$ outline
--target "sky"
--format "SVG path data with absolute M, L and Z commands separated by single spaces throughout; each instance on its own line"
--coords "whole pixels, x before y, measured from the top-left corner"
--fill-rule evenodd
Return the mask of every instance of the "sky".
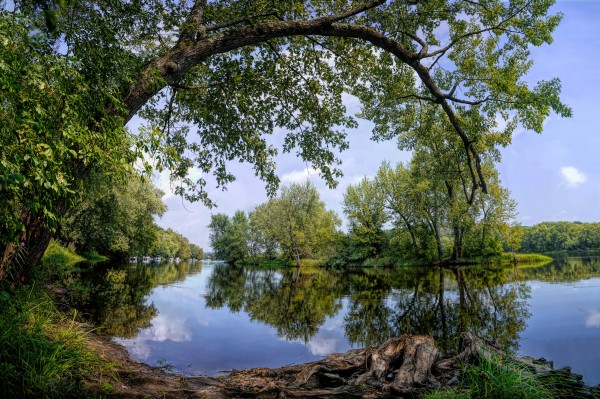
M 528 226 L 544 221 L 600 221 L 600 135 L 596 133 L 600 106 L 600 8 L 600 1 L 575 1 L 559 0 L 552 10 L 564 13 L 563 21 L 554 33 L 554 43 L 532 49 L 533 67 L 525 80 L 532 82 L 558 77 L 562 83 L 562 101 L 573 109 L 573 117 L 566 119 L 553 115 L 548 119 L 542 134 L 521 130 L 514 135 L 512 144 L 502 151 L 502 159 L 498 166 L 503 185 L 509 189 L 518 204 L 516 221 Z M 166 193 L 163 199 L 169 209 L 157 222 L 160 226 L 178 231 L 194 243 L 210 251 L 208 224 L 212 213 L 225 213 L 231 215 L 237 210 L 250 211 L 257 205 L 267 200 L 263 182 L 256 178 L 250 165 L 235 163 L 230 168 L 238 179 L 227 186 L 227 191 L 207 187 L 218 208 L 209 209 L 199 203 L 190 203 L 172 194 L 166 175 L 157 175 L 154 183 Z M 410 154 L 397 149 L 395 141 L 377 143 L 370 140 L 372 124 L 362 119 L 357 129 L 347 131 L 351 148 L 340 154 L 344 174 L 335 190 L 328 189 L 315 172 L 293 154 L 283 154 L 276 157 L 277 169 L 283 185 L 310 179 L 318 189 L 327 208 L 335 211 L 343 218 L 342 204 L 343 194 L 348 186 L 359 181 L 364 177 L 373 177 L 384 159 L 392 164 L 410 159 Z M 358 102 L 351 97 L 347 97 L 348 113 L 358 112 Z M 133 121 L 132 128 L 140 121 Z M 275 134 L 275 141 L 282 136 Z

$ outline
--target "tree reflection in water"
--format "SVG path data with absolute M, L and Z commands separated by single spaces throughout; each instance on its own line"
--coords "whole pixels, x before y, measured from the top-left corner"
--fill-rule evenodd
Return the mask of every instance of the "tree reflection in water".
M 151 290 L 158 285 L 167 285 L 182 281 L 189 275 L 201 272 L 202 262 L 197 262 L 191 265 L 185 262 L 177 265 L 165 263 L 158 265 L 144 265 L 109 267 L 105 264 L 87 265 L 77 274 L 68 278 L 64 282 L 71 293 L 71 300 L 76 308 L 95 325 L 99 327 L 97 331 L 104 334 L 122 338 L 131 338 L 137 335 L 142 328 L 149 327 L 153 318 L 158 314 L 154 304 L 148 304 L 146 299 Z
M 205 300 L 209 308 L 227 307 L 233 312 L 245 311 L 252 319 L 275 327 L 279 336 L 291 340 L 303 339 L 306 343 L 316 334 L 327 318 L 337 315 L 345 303 L 344 331 L 349 343 L 359 346 L 374 346 L 393 336 L 405 334 L 428 334 L 433 336 L 442 350 L 452 350 L 457 348 L 456 338 L 461 331 L 471 331 L 480 336 L 497 342 L 508 349 L 516 348 L 520 331 L 524 330 L 529 313 L 526 301 L 530 295 L 530 287 L 516 279 L 516 270 L 509 268 L 474 267 L 449 269 L 437 268 L 418 268 L 398 270 L 364 269 L 333 273 L 320 269 L 279 269 L 252 269 L 223 264 L 216 267 L 209 279 Z
M 301 339 L 307 342 L 316 334 L 326 318 L 336 315 L 342 307 L 342 297 L 336 276 L 322 269 L 284 269 L 280 270 L 270 269 L 266 270 L 245 268 L 225 264 L 216 266 L 208 282 L 208 292 L 205 296 L 206 306 L 210 308 L 218 308 L 226 306 L 233 312 L 245 311 L 250 316 L 251 320 L 264 322 L 276 328 L 278 336 L 291 340 Z

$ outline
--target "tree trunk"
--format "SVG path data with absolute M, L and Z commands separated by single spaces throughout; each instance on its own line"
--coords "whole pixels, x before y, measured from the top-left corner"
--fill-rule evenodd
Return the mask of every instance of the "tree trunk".
M 462 257 L 462 233 L 460 228 L 456 226 L 453 227 L 454 237 L 454 242 L 452 256 L 452 260 L 455 261 L 459 261 Z
M 415 234 L 413 230 L 413 227 L 408 220 L 403 214 L 399 213 L 405 224 L 410 235 L 413 246 L 415 253 L 418 253 L 419 250 L 417 240 Z
M 25 227 L 25 231 L 19 235 L 18 242 L 12 242 L 7 244 L 2 250 L 2 257 L 0 265 L 0 281 L 12 277 L 13 281 L 24 280 L 29 278 L 34 267 L 39 264 L 53 236 L 53 232 L 44 225 L 44 219 L 43 214 L 39 214 L 34 217 L 30 216 L 25 210 L 20 218 Z
M 437 249 L 438 255 L 438 259 L 443 259 L 443 250 L 439 228 L 436 223 L 432 223 L 432 226 L 434 231 Z

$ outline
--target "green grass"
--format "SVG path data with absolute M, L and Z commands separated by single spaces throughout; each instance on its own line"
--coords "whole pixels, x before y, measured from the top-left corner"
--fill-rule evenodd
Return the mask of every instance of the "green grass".
M 511 362 L 503 363 L 497 359 L 480 357 L 475 364 L 469 364 L 463 369 L 460 383 L 458 387 L 435 391 L 426 395 L 423 399 L 449 399 L 453 398 L 460 399 L 550 399 L 555 397 L 550 388 L 525 370 L 524 366 Z
M 76 264 L 86 260 L 83 257 L 78 255 L 74 252 L 55 241 L 51 241 L 42 259 L 42 264 L 47 267 L 51 268 L 60 269 L 71 267 Z
M 517 263 L 547 263 L 553 260 L 551 257 L 545 255 L 533 253 L 529 254 L 514 253 L 516 254 L 509 253 L 505 253 L 501 255 L 503 261 L 508 261 L 512 262 L 516 258 Z
M 112 365 L 98 358 L 85 347 L 86 334 L 73 319 L 67 317 L 56 309 L 52 297 L 41 289 L 22 286 L 12 293 L 0 290 L 0 377 L 0 397 L 11 398 L 41 397 L 48 398 L 83 397 L 97 397 L 102 395 L 86 389 L 86 382 L 93 382 L 105 387 L 112 375 Z
M 83 256 L 86 260 L 94 262 L 99 262 L 104 261 L 108 259 L 108 257 L 106 256 L 101 255 L 94 251 L 88 251 L 90 252 L 85 252 L 84 251 Z

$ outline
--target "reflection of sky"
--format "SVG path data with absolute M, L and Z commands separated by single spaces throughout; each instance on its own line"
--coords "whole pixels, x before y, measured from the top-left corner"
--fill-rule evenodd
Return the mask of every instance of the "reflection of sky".
M 327 318 L 316 334 L 307 342 L 300 340 L 290 341 L 278 336 L 277 329 L 258 321 L 252 321 L 245 312 L 231 313 L 227 308 L 213 309 L 206 308 L 204 299 L 208 279 L 213 271 L 213 265 L 205 265 L 201 273 L 191 276 L 175 285 L 156 287 L 147 299 L 158 308 L 158 315 L 152 320 L 151 326 L 143 330 L 133 339 L 119 341 L 127 347 L 134 358 L 156 365 L 158 360 L 163 359 L 174 367 L 174 371 L 185 374 L 205 374 L 214 375 L 226 370 L 254 367 L 274 367 L 317 360 L 329 354 L 343 352 L 351 348 L 345 336 L 344 320 L 349 308 L 349 298 L 341 299 L 342 307 L 336 315 Z M 585 375 L 586 382 L 590 384 L 600 384 L 600 283 L 600 279 L 590 279 L 579 282 L 559 284 L 533 281 L 527 283 L 531 288 L 531 297 L 528 301 L 531 314 L 525 330 L 521 333 L 520 350 L 521 354 L 552 359 L 557 367 L 572 366 L 574 371 Z M 446 300 L 458 302 L 457 292 L 445 291 Z
M 543 357 L 554 361 L 555 367 L 571 366 L 574 372 L 584 374 L 586 383 L 594 385 L 600 383 L 600 307 L 600 279 L 596 278 L 572 283 L 545 283 L 537 281 L 528 283 L 532 288 L 530 303 L 531 317 L 528 321 L 526 330 L 521 334 L 520 353 L 536 357 Z
M 152 326 L 143 330 L 133 339 L 122 339 L 117 341 L 126 346 L 134 358 L 156 365 L 158 360 L 163 359 L 173 366 L 175 371 L 187 374 L 208 374 L 213 375 L 227 370 L 251 367 L 277 367 L 286 364 L 313 361 L 331 353 L 344 351 L 350 348 L 342 332 L 344 309 L 333 317 L 327 319 L 316 335 L 307 343 L 296 341 L 289 341 L 277 338 L 277 329 L 256 321 L 251 321 L 245 312 L 231 313 L 227 308 L 211 309 L 206 308 L 204 299 L 208 278 L 212 274 L 213 266 L 205 263 L 201 273 L 191 276 L 174 286 L 162 286 L 154 289 L 147 300 L 158 308 L 158 315 L 152 322 Z

